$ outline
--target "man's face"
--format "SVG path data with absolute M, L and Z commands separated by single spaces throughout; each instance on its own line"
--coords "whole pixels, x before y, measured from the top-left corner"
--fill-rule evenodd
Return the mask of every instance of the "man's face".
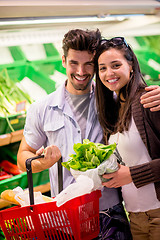
M 63 65 L 66 69 L 66 73 L 68 78 L 67 87 L 66 86 L 67 89 L 70 93 L 79 95 L 87 93 L 90 91 L 91 82 L 94 74 L 93 54 L 89 53 L 86 51 L 81 51 L 70 49 L 69 48 L 68 55 L 66 58 L 66 60 L 64 56 L 62 56 L 62 63 Z

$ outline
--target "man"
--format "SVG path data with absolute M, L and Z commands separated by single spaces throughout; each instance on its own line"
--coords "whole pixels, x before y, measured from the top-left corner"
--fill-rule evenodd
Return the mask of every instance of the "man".
M 64 54 L 62 57 L 62 64 L 66 69 L 66 73 L 68 78 L 64 85 L 60 87 L 55 91 L 42 100 L 37 102 L 33 103 L 28 111 L 24 131 L 24 136 L 20 145 L 17 158 L 18 164 L 21 169 L 25 171 L 25 160 L 38 154 L 39 156 L 44 151 L 45 157 L 34 161 L 32 163 L 33 172 L 38 172 L 43 170 L 49 168 L 50 181 L 51 185 L 51 195 L 54 196 L 58 193 L 58 181 L 57 164 L 55 164 L 60 158 L 62 154 L 63 161 L 68 161 L 69 154 L 73 154 L 73 147 L 74 143 L 82 142 L 83 139 L 88 139 L 93 142 L 102 142 L 103 134 L 97 117 L 95 103 L 94 91 L 95 85 L 92 81 L 94 74 L 94 67 L 93 60 L 94 54 L 101 38 L 101 35 L 98 29 L 95 31 L 85 31 L 78 29 L 72 30 L 65 34 L 63 41 L 63 48 Z M 112 217 L 112 221 L 110 217 L 105 224 L 101 223 L 101 231 L 99 239 L 107 239 L 110 233 L 105 230 L 113 227 L 112 231 L 113 239 L 124 239 L 128 240 L 131 239 L 130 232 L 121 201 L 119 197 L 119 193 L 117 189 L 111 189 L 103 188 L 100 200 L 100 210 L 104 210 L 100 216 L 100 221 L 109 213 Z M 65 188 L 70 184 L 74 182 L 74 179 L 67 169 L 63 169 L 63 187 Z M 104 232 L 107 236 L 106 237 L 102 236 Z M 116 221 L 115 215 L 119 217 Z M 147 99 L 142 100 L 147 103 Z

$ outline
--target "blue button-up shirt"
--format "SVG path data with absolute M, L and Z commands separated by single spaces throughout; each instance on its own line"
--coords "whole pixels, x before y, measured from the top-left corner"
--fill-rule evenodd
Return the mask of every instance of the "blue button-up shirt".
M 78 124 L 68 103 L 65 98 L 65 85 L 62 85 L 54 92 L 48 95 L 42 100 L 34 102 L 30 107 L 27 112 L 26 123 L 24 129 L 24 134 L 27 144 L 36 150 L 43 146 L 55 145 L 59 147 L 62 157 L 63 161 L 68 161 L 70 154 L 74 153 L 73 148 L 74 143 L 82 142 L 81 134 L 81 130 Z M 94 91 L 91 91 L 91 98 L 89 106 L 87 122 L 86 123 L 86 129 L 85 138 L 93 142 L 102 142 L 102 136 L 103 138 L 102 130 L 99 123 L 96 111 L 95 99 L 94 95 Z M 118 194 L 116 189 L 108 189 L 105 187 L 102 191 L 102 196 L 100 200 L 100 209 L 105 209 L 111 207 L 119 202 Z M 58 179 L 57 164 L 54 164 L 49 170 L 51 189 L 51 195 L 54 196 L 58 194 Z M 63 168 L 63 187 L 66 188 L 70 184 L 74 182 L 74 178 L 66 168 Z

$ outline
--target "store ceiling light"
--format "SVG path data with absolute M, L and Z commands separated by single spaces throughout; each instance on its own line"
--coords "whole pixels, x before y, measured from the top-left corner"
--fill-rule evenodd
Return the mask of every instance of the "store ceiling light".
M 43 24 L 47 24 L 66 23 L 71 23 L 90 22 L 97 22 L 118 21 L 122 21 L 131 17 L 142 15 L 144 14 L 142 14 L 136 15 L 138 14 L 134 14 L 130 15 L 109 15 L 91 16 L 86 16 L 80 17 L 82 16 L 76 17 L 64 17 L 62 18 L 58 17 L 50 18 L 52 17 L 36 18 L 24 18 L 4 19 L 0 19 L 0 26 L 4 26 L 19 25 L 28 25 Z

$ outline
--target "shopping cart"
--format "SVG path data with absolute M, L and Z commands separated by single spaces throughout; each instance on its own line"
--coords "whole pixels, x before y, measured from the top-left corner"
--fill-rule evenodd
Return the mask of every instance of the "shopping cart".
M 77 197 L 67 202 L 59 207 L 56 206 L 56 202 L 51 202 L 38 204 L 34 205 L 33 185 L 32 174 L 31 161 L 38 157 L 32 158 L 26 160 L 26 164 L 30 199 L 31 206 L 21 207 L 17 206 L 7 209 L 0 211 L 0 225 L 4 233 L 7 240 L 21 240 L 25 239 L 30 240 L 43 240 L 47 239 L 52 240 L 89 240 L 94 238 L 98 236 L 99 230 L 99 199 L 101 196 L 101 190 L 93 191 L 92 193 Z

